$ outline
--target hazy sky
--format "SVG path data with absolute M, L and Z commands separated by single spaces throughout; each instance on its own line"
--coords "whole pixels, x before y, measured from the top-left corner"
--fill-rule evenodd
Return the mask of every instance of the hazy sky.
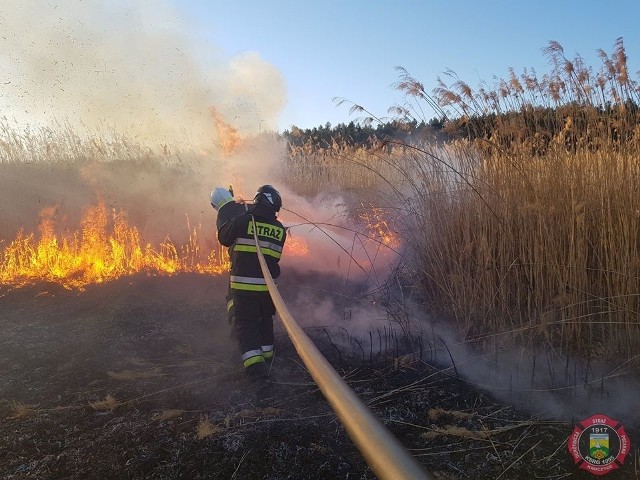
M 189 136 L 190 143 L 211 144 L 213 118 L 223 120 L 244 133 L 275 129 L 281 131 L 295 125 L 303 128 L 358 120 L 362 115 L 349 115 L 349 105 L 338 106 L 332 99 L 339 96 L 364 107 L 378 117 L 387 117 L 388 108 L 405 100 L 393 85 L 400 78 L 395 66 L 403 67 L 431 93 L 438 77 L 450 69 L 475 89 L 482 81 L 492 86 L 494 77 L 506 78 L 511 66 L 518 75 L 532 66 L 540 77 L 550 70 L 542 51 L 552 39 L 560 43 L 571 60 L 578 52 L 597 72 L 602 65 L 596 51 L 601 48 L 610 55 L 617 38 L 623 37 L 632 78 L 637 80 L 640 66 L 639 1 L 541 0 L 527 2 L 499 0 L 473 1 L 364 0 L 308 2 L 297 0 L 3 0 L 0 4 L 0 115 L 32 123 L 52 117 L 113 126 L 145 139 Z M 425 111 L 427 121 L 435 114 Z
M 596 71 L 602 66 L 596 52 L 599 48 L 610 54 L 618 37 L 623 37 L 633 80 L 637 79 L 640 66 L 640 3 L 636 0 L 613 1 L 575 0 L 541 0 L 526 2 L 510 0 L 456 1 L 397 0 L 327 0 L 320 2 L 249 0 L 172 0 L 180 13 L 193 18 L 195 31 L 230 58 L 246 52 L 257 52 L 263 60 L 280 71 L 286 84 L 286 103 L 278 119 L 280 130 L 292 125 L 311 127 L 330 122 L 334 124 L 359 118 L 349 114 L 348 106 L 337 107 L 331 98 L 340 96 L 361 105 L 379 116 L 385 116 L 389 107 L 404 100 L 392 86 L 399 78 L 394 66 L 403 66 L 431 92 L 438 76 L 450 68 L 474 88 L 483 80 L 490 84 L 494 76 L 506 77 L 511 66 L 518 75 L 525 68 L 534 67 L 539 75 L 549 72 L 547 60 L 541 52 L 550 40 L 559 41 L 570 59 L 578 52 Z

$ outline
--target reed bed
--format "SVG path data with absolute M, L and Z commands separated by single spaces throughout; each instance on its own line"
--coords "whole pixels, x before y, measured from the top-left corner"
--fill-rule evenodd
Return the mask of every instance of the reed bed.
M 68 122 L 55 120 L 46 125 L 24 125 L 5 117 L 0 117 L 0 164 L 43 163 L 63 165 L 86 161 L 111 162 L 137 162 L 150 160 L 159 165 L 177 166 L 183 163 L 184 156 L 191 153 L 179 145 L 161 144 L 150 146 L 138 141 L 133 137 L 106 126 L 95 130 L 75 127 Z
M 403 69 L 397 86 L 410 101 L 394 110 L 412 122 L 421 102 L 427 102 L 441 117 L 453 140 L 444 144 L 403 144 L 392 140 L 369 151 L 330 149 L 317 152 L 292 151 L 290 162 L 298 189 L 314 194 L 331 187 L 376 194 L 376 204 L 389 206 L 400 234 L 412 255 L 407 263 L 414 285 L 422 292 L 429 311 L 458 325 L 463 336 L 491 345 L 511 343 L 550 347 L 591 357 L 634 358 L 640 345 L 640 124 L 638 83 L 630 78 L 622 39 L 617 39 L 612 56 L 599 52 L 603 64 L 599 72 L 586 65 L 580 56 L 569 60 L 558 42 L 551 42 L 545 51 L 553 70 L 541 77 L 526 69 L 520 77 L 511 69 L 508 79 L 498 79 L 493 87 L 483 85 L 476 91 L 449 71 L 451 86 L 440 80 L 432 95 Z
M 437 184 L 430 178 L 430 187 L 420 198 L 420 210 L 415 223 L 424 234 L 409 238 L 416 256 L 420 283 L 433 305 L 459 324 L 467 338 L 509 332 L 499 338 L 540 345 L 544 343 L 569 351 L 602 356 L 636 355 L 640 330 L 638 321 L 640 282 L 640 204 L 637 191 L 640 171 L 637 152 L 601 150 L 597 152 L 584 151 L 574 154 L 558 151 L 538 159 L 495 156 L 482 158 L 473 169 L 472 189 L 462 179 L 452 187 L 450 178 Z M 460 145 L 462 156 L 468 146 Z

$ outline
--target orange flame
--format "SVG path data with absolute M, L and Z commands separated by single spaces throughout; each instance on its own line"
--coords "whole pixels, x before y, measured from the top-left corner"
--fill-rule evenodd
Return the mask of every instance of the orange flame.
M 285 244 L 285 254 L 288 256 L 292 256 L 296 257 L 303 256 L 307 256 L 309 252 L 309 248 L 307 242 L 301 238 L 292 236 L 287 236 Z
M 223 156 L 228 157 L 232 155 L 238 148 L 241 142 L 241 138 L 237 129 L 225 121 L 221 114 L 215 107 L 211 107 L 210 109 L 214 119 L 216 129 L 218 133 L 219 141 Z
M 394 250 L 398 248 L 400 244 L 399 238 L 396 232 L 390 227 L 388 222 L 385 217 L 385 213 L 384 209 L 370 206 L 369 208 L 363 210 L 358 216 L 364 222 L 367 233 L 370 237 L 378 239 L 380 243 Z
M 21 230 L 12 242 L 5 248 L 0 257 L 0 281 L 5 285 L 19 286 L 40 281 L 53 281 L 67 288 L 82 288 L 91 283 L 101 283 L 139 272 L 170 274 L 181 272 L 191 272 L 219 274 L 229 269 L 227 251 L 221 247 L 207 252 L 202 251 L 198 239 L 198 229 L 192 229 L 187 245 L 178 247 L 168 240 L 156 246 L 142 242 L 138 229 L 129 225 L 125 213 L 113 211 L 110 216 L 104 203 L 88 208 L 83 217 L 80 230 L 63 236 L 57 236 L 55 232 L 54 209 L 44 209 L 41 213 L 39 240 L 33 233 L 26 235 Z

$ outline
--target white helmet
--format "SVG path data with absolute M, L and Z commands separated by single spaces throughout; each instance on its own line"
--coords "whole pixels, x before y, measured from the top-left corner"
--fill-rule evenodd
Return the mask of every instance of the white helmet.
M 211 192 L 210 197 L 210 201 L 213 208 L 217 211 L 228 202 L 232 201 L 233 197 L 228 189 L 221 187 L 215 187 Z

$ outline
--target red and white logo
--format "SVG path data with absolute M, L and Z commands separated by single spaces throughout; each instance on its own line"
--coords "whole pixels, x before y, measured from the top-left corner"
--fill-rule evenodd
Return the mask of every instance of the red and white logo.
M 568 449 L 578 467 L 597 475 L 603 475 L 621 466 L 630 450 L 630 442 L 622 424 L 602 414 L 597 414 L 577 423 L 568 441 Z

